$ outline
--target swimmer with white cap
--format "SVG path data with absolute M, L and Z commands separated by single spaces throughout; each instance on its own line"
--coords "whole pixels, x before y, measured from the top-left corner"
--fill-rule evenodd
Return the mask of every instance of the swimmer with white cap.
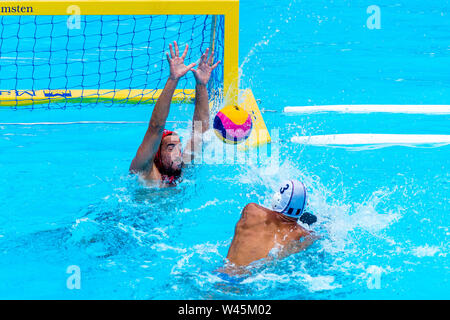
M 254 261 L 270 257 L 282 258 L 305 249 L 313 243 L 318 237 L 311 231 L 301 226 L 298 222 L 305 223 L 309 225 L 313 224 L 317 219 L 313 214 L 305 212 L 305 208 L 307 203 L 307 192 L 306 188 L 302 182 L 295 180 L 287 180 L 278 187 L 272 199 L 272 209 L 266 208 L 254 203 L 247 204 L 243 209 L 240 220 L 236 224 L 234 237 L 228 252 L 227 258 L 229 262 L 228 266 L 220 270 L 223 274 L 239 276 L 233 271 L 238 267 L 243 267 L 248 265 Z

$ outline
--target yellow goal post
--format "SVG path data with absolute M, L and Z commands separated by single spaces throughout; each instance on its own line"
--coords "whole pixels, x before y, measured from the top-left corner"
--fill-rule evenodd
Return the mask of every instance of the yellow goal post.
M 25 105 L 35 107 L 42 104 L 75 102 L 92 104 L 108 102 L 121 103 L 155 103 L 161 92 L 163 75 L 168 69 L 160 60 L 172 40 L 182 39 L 181 44 L 193 42 L 191 62 L 196 62 L 194 55 L 209 47 L 217 53 L 213 58 L 222 60 L 221 73 L 215 76 L 215 95 L 219 91 L 221 105 L 241 105 L 252 115 L 254 127 L 265 132 L 250 137 L 245 145 L 254 146 L 270 142 L 270 136 L 250 88 L 239 92 L 239 0 L 70 0 L 26 0 L 22 1 L 0 1 L 0 107 L 13 107 L 18 109 Z M 183 88 L 175 90 L 174 100 L 180 102 L 194 100 L 193 82 L 186 81 Z M 157 56 L 160 63 L 152 64 L 146 56 Z M 154 45 L 156 39 L 165 45 Z M 155 84 L 148 85 L 151 78 Z M 219 81 L 221 88 L 217 90 Z

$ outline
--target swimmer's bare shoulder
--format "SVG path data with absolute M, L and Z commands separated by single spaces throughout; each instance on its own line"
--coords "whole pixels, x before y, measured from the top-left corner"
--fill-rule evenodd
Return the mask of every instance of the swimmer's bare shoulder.
M 143 179 L 147 181 L 155 181 L 159 179 L 159 180 L 161 179 L 161 175 L 156 167 L 154 163 L 152 163 L 151 167 L 147 170 L 140 173 L 139 172 L 139 176 Z
M 297 223 L 291 223 L 287 224 L 283 221 L 283 217 L 272 210 L 259 205 L 255 203 L 250 203 L 243 209 L 240 221 L 237 224 L 236 229 L 243 231 L 258 233 L 259 238 L 266 233 L 271 235 L 276 233 L 280 234 L 279 243 L 283 246 L 283 250 L 281 250 L 279 258 L 287 256 L 291 254 L 296 253 L 305 249 L 321 237 L 319 236 L 312 231 L 306 229 Z
M 241 215 L 241 217 L 238 223 L 238 226 L 245 227 L 243 226 L 249 227 L 253 227 L 254 225 L 264 223 L 267 218 L 270 211 L 270 210 L 259 205 L 255 203 L 248 203 L 243 209 Z
M 249 203 L 242 209 L 241 216 L 235 227 L 235 233 L 228 252 L 227 258 L 233 265 L 240 266 L 249 264 L 252 261 L 257 260 L 265 256 L 270 249 L 268 248 L 272 232 L 267 228 L 268 218 L 268 210 L 254 203 Z
M 152 187 L 159 186 L 157 187 L 163 188 L 168 187 L 161 182 L 162 177 L 155 164 L 154 165 L 153 163 L 151 168 L 145 171 L 139 172 L 137 173 L 142 183 L 147 186 Z
M 280 215 L 274 211 L 265 207 L 259 205 L 255 203 L 248 203 L 242 211 L 241 217 L 237 225 L 241 227 L 251 228 L 255 228 L 255 225 L 265 224 L 265 228 L 272 226 L 279 230 L 281 226 L 280 221 Z M 290 229 L 291 237 L 293 237 L 297 240 L 302 237 L 310 234 L 310 232 L 296 223 L 294 224 L 286 225 L 285 229 L 286 228 Z

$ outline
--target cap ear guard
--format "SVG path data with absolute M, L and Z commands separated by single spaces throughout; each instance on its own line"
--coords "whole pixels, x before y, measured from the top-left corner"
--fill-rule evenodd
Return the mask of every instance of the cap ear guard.
M 295 180 L 288 180 L 283 182 L 277 190 L 272 199 L 272 209 L 285 215 L 289 217 L 295 218 L 299 218 L 302 216 L 306 203 L 306 189 L 303 183 L 299 181 Z
M 272 208 L 273 210 L 278 212 L 282 212 L 286 210 L 290 204 L 292 198 L 293 182 L 289 180 L 285 180 L 276 191 L 272 199 Z
M 299 218 L 301 222 L 307 224 L 309 226 L 317 221 L 317 217 L 313 214 L 308 212 L 304 212 Z
M 271 205 L 273 210 L 276 211 L 281 212 L 283 210 L 282 207 L 281 202 L 282 198 L 280 193 L 278 192 L 277 192 L 273 194 Z

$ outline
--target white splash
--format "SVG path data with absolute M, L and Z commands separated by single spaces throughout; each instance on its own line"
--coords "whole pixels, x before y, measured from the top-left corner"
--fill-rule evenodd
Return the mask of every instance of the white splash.
M 412 249 L 412 254 L 415 256 L 420 258 L 425 257 L 431 257 L 433 256 L 440 251 L 440 248 L 437 246 L 428 246 L 428 244 L 424 245 L 426 246 L 419 246 Z

